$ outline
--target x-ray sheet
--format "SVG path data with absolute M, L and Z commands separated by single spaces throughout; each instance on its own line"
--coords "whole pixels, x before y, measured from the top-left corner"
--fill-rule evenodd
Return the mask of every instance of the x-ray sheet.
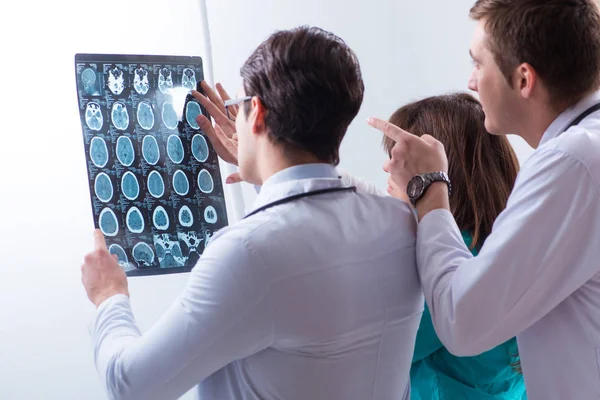
M 76 54 L 75 60 L 78 99 L 95 227 L 103 231 L 110 252 L 117 256 L 120 264 L 129 276 L 191 271 L 212 235 L 228 223 L 222 181 L 217 157 L 211 145 L 197 124 L 196 117 L 201 113 L 208 115 L 189 93 L 191 89 L 200 89 L 199 83 L 203 78 L 202 59 L 197 57 Z

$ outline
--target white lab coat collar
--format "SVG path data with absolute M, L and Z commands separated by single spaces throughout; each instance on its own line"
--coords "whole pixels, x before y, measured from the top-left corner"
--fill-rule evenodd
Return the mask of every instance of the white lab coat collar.
M 568 108 L 559 115 L 550 125 L 543 135 L 539 145 L 540 146 L 551 139 L 556 137 L 563 133 L 567 129 L 569 124 L 574 120 L 582 113 L 595 104 L 600 103 L 600 91 L 597 91 L 587 96 L 574 105 Z
M 306 192 L 330 188 L 343 187 L 342 181 L 339 177 L 337 172 L 333 166 L 327 166 L 330 168 L 319 168 L 319 172 L 312 168 L 300 168 L 304 166 L 291 167 L 301 173 L 289 174 L 289 169 L 281 171 L 265 181 L 260 190 L 260 191 L 249 212 L 250 213 L 259 208 L 271 203 L 287 197 Z M 278 174 L 280 176 L 285 175 L 290 179 L 277 179 Z

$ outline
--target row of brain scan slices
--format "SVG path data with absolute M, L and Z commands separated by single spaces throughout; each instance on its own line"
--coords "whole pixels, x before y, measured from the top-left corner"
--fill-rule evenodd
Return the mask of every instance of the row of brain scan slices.
M 100 131 L 104 124 L 104 119 L 101 107 L 98 102 L 91 101 L 86 104 L 85 113 L 85 120 L 88 128 L 93 131 Z M 123 131 L 128 129 L 130 124 L 130 118 L 128 110 L 124 102 L 117 101 L 112 105 L 110 114 L 112 122 L 115 128 Z M 137 120 L 141 128 L 145 130 L 152 130 L 155 124 L 155 117 L 152 105 L 149 102 L 143 101 L 138 104 L 136 111 Z M 179 122 L 178 116 L 171 102 L 165 102 L 162 106 L 161 116 L 164 126 L 171 130 L 177 129 Z M 199 129 L 196 119 L 201 113 L 200 105 L 197 102 L 191 101 L 187 103 L 185 111 L 185 118 L 188 124 L 194 129 Z
M 126 82 L 124 71 L 116 66 L 108 70 L 107 77 L 107 84 L 108 88 L 113 95 L 117 96 L 121 95 L 128 84 L 132 84 L 135 91 L 140 95 L 146 95 L 150 89 L 150 82 L 148 70 L 143 67 L 136 68 L 133 72 L 133 82 Z M 92 67 L 86 67 L 81 74 L 81 79 L 84 91 L 89 95 L 97 95 L 100 93 L 98 89 L 98 74 L 96 69 Z M 168 95 L 174 86 L 172 71 L 168 67 L 159 68 L 159 73 L 157 86 L 161 93 Z M 183 70 L 181 86 L 186 89 L 191 90 L 196 88 L 197 82 L 194 69 L 186 68 Z
M 119 231 L 119 223 L 116 215 L 110 208 L 106 207 L 101 212 L 99 216 L 99 226 L 104 235 L 109 237 L 113 237 L 117 235 Z M 126 212 L 125 222 L 127 229 L 132 233 L 139 234 L 144 232 L 145 226 L 144 218 L 142 213 L 138 207 L 133 206 Z M 167 231 L 171 226 L 171 222 L 165 208 L 161 206 L 157 206 L 152 214 L 152 222 L 154 227 L 159 231 Z M 191 227 L 194 223 L 194 217 L 192 211 L 187 205 L 183 205 L 178 212 L 178 221 L 181 226 L 186 227 Z M 215 224 L 218 219 L 216 210 L 213 206 L 209 205 L 204 209 L 202 217 L 207 224 Z
M 102 172 L 96 176 L 94 183 L 94 190 L 97 197 L 101 202 L 107 203 L 113 199 L 114 193 L 113 183 L 106 173 Z M 121 191 L 126 198 L 131 201 L 135 201 L 140 196 L 140 185 L 138 179 L 134 173 L 126 171 L 121 178 Z M 148 191 L 153 197 L 158 199 L 163 197 L 165 193 L 165 183 L 161 174 L 156 171 L 151 171 L 147 178 L 147 187 Z M 172 180 L 172 186 L 175 193 L 181 196 L 185 196 L 189 193 L 190 185 L 187 175 L 181 170 L 177 170 L 173 175 Z M 207 194 L 211 193 L 214 189 L 214 181 L 209 171 L 203 168 L 197 175 L 197 185 L 201 192 Z
M 168 234 L 154 235 L 154 244 L 159 257 L 165 260 L 168 256 L 172 256 L 172 261 L 165 266 L 181 266 L 185 263 L 186 257 L 182 254 L 180 241 L 170 239 Z M 188 254 L 196 253 L 199 257 L 199 248 L 203 241 L 205 245 L 211 240 L 212 233 L 207 229 L 200 234 L 194 231 L 182 232 L 177 232 L 177 238 L 187 246 Z M 132 255 L 136 263 L 140 266 L 151 266 L 154 262 L 155 258 L 155 254 L 151 246 L 141 240 L 133 246 Z M 131 269 L 127 255 L 123 248 L 117 244 L 111 244 L 109 247 L 109 252 L 117 256 L 120 265 L 128 270 Z
M 109 160 L 109 154 L 108 147 L 105 140 L 100 137 L 93 137 L 90 143 L 89 153 L 91 161 L 96 167 L 101 168 L 105 167 Z M 135 160 L 135 152 L 133 144 L 130 138 L 126 136 L 120 136 L 117 140 L 115 148 L 116 157 L 121 164 L 127 167 L 131 166 Z M 151 135 L 146 135 L 142 141 L 142 155 L 144 160 L 150 165 L 156 165 L 160 158 L 160 151 L 157 139 Z M 180 138 L 176 135 L 170 135 L 167 139 L 167 154 L 170 160 L 175 164 L 179 164 L 183 161 L 185 154 L 184 146 Z M 201 134 L 197 134 L 192 137 L 190 148 L 193 156 L 198 162 L 206 162 L 209 155 L 209 150 L 207 141 Z

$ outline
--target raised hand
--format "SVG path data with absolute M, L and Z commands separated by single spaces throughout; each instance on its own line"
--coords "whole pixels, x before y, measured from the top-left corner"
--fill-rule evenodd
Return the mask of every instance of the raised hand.
M 443 171 L 447 173 L 448 169 L 448 163 L 443 144 L 430 135 L 416 136 L 386 121 L 376 118 L 368 118 L 369 125 L 380 131 L 394 141 L 395 144 L 391 151 L 391 158 L 389 164 L 390 175 L 393 181 L 402 189 L 406 189 L 408 183 L 411 178 L 419 174 Z
M 206 96 L 197 91 L 192 91 L 193 96 L 205 108 L 215 121 L 215 126 L 213 126 L 208 118 L 202 114 L 197 117 L 197 122 L 202 130 L 207 135 L 219 157 L 225 161 L 231 164 L 237 165 L 237 137 L 235 134 L 235 123 L 226 116 L 224 101 L 229 98 L 227 92 L 219 85 L 216 86 L 220 94 L 220 97 L 204 80 L 201 84 L 203 90 L 206 94 Z M 231 107 L 230 110 L 232 116 L 237 114 L 237 108 Z
M 94 251 L 85 256 L 83 265 L 81 266 L 82 276 L 82 281 L 89 299 L 93 303 L 98 306 L 107 299 L 117 294 L 124 294 L 129 296 L 127 279 L 124 271 L 119 265 L 115 257 L 110 254 L 107 248 L 103 234 L 100 230 L 95 230 L 94 235 Z

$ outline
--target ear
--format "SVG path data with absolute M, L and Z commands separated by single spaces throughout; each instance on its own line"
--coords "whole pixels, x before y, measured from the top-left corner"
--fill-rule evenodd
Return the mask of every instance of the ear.
M 256 134 L 260 134 L 266 132 L 266 128 L 264 120 L 266 112 L 266 110 L 259 97 L 254 96 L 251 100 L 251 111 L 250 116 L 252 127 L 252 133 Z
M 516 71 L 514 75 L 514 87 L 518 90 L 520 94 L 524 99 L 528 99 L 532 97 L 535 89 L 538 82 L 538 78 L 537 73 L 531 64 L 527 63 L 523 63 L 517 67 Z

